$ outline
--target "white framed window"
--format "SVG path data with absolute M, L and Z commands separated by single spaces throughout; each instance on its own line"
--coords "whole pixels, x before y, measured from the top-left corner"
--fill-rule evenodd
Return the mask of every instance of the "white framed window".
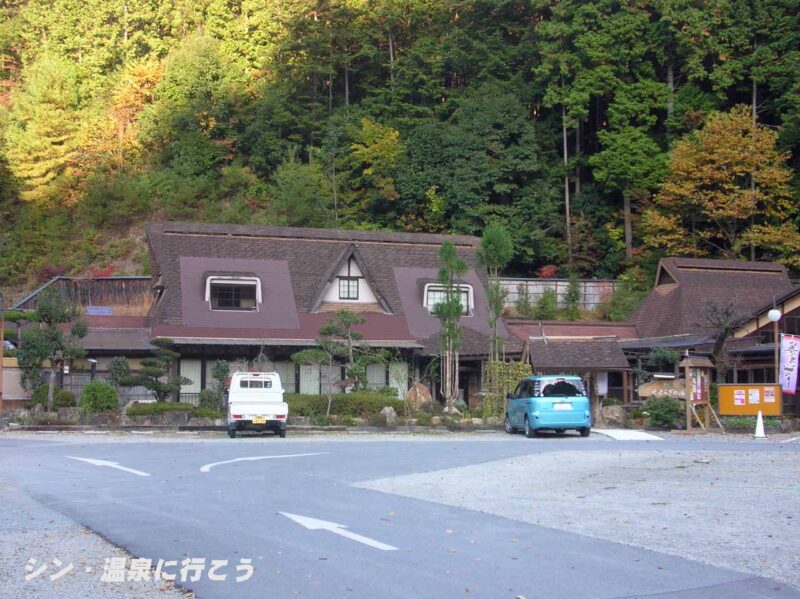
M 359 300 L 359 283 L 360 277 L 346 276 L 341 276 L 338 278 L 339 286 L 339 300 Z
M 257 277 L 211 276 L 206 279 L 205 294 L 205 301 L 209 303 L 211 310 L 228 311 L 257 311 L 262 301 L 261 281 Z
M 435 306 L 444 301 L 446 295 L 445 288 L 440 284 L 430 283 L 425 285 L 423 303 L 429 313 L 433 313 Z M 472 286 L 459 283 L 458 287 L 462 309 L 462 315 L 467 316 L 472 315 L 474 308 L 474 298 Z

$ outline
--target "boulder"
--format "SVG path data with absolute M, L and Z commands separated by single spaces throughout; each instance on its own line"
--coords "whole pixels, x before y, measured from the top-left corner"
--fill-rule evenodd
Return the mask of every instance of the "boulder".
M 616 406 L 605 406 L 600 408 L 599 412 L 595 417 L 594 426 L 597 428 L 626 428 L 626 418 L 627 420 L 626 412 L 623 406 L 618 405 Z
M 406 400 L 412 410 L 416 411 L 423 405 L 432 401 L 431 391 L 423 384 L 419 382 L 413 383 L 406 396 Z
M 33 406 L 33 407 L 31 411 L 31 415 L 35 417 L 40 416 L 45 410 L 42 404 L 38 403 Z
M 397 416 L 396 412 L 393 407 L 387 406 L 382 409 L 380 413 L 382 415 L 385 417 L 387 427 L 388 426 L 394 426 L 396 422 Z
M 179 426 L 186 425 L 188 421 L 188 413 L 185 411 L 174 411 L 170 412 L 166 412 L 161 415 L 161 424 L 164 425 Z
M 22 422 L 28 422 L 31 418 L 31 414 L 30 410 L 26 409 L 19 409 L 12 414 L 12 418 L 17 421 Z
M 66 424 L 76 424 L 80 422 L 81 418 L 81 412 L 79 408 L 75 407 L 62 407 L 57 409 L 57 418 L 59 423 Z
M 442 424 L 442 420 L 440 416 L 435 416 L 431 418 L 431 426 L 439 426 Z

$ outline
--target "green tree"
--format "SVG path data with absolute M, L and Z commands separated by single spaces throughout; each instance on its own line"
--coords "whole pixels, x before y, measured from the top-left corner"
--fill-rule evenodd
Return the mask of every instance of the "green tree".
M 604 149 L 592 156 L 588 162 L 594 167 L 594 178 L 609 190 L 619 191 L 623 197 L 623 209 L 625 228 L 625 240 L 626 252 L 629 257 L 633 255 L 632 200 L 644 201 L 651 191 L 656 189 L 665 174 L 665 158 L 659 147 L 647 134 L 643 129 L 636 127 L 625 127 L 617 131 L 601 131 L 598 135 Z
M 22 185 L 21 196 L 25 201 L 49 204 L 59 202 L 66 203 L 69 198 L 59 197 L 64 177 L 68 176 L 75 161 L 79 147 L 78 136 L 81 124 L 78 72 L 68 61 L 52 56 L 44 56 L 27 70 L 24 85 L 12 96 L 13 108 L 6 133 L 7 155 L 11 171 Z
M 570 321 L 579 320 L 581 316 L 580 302 L 581 296 L 581 284 L 577 274 L 572 273 L 569 278 L 569 284 L 565 298 L 564 307 L 562 314 L 565 319 Z
M 490 362 L 496 361 L 502 353 L 501 341 L 497 333 L 498 321 L 502 315 L 507 293 L 500 283 L 498 271 L 507 266 L 513 256 L 513 242 L 504 226 L 496 221 L 489 224 L 484 230 L 480 243 L 479 258 L 482 264 L 487 268 L 488 276 L 487 294 L 488 310 L 488 323 L 491 331 L 490 346 Z
M 434 308 L 433 313 L 440 321 L 440 365 L 441 391 L 446 403 L 445 409 L 446 413 L 458 413 L 455 407 L 458 391 L 459 355 L 461 338 L 460 319 L 464 310 L 462 303 L 460 288 L 456 280 L 467 270 L 467 265 L 460 257 L 454 244 L 450 241 L 445 241 L 439 252 L 439 258 L 442 264 L 438 274 L 438 281 L 443 291 L 443 298 Z
M 289 226 L 330 227 L 332 220 L 332 197 L 331 186 L 322 168 L 318 163 L 304 164 L 292 157 L 278 167 L 268 188 L 269 189 L 271 210 L 277 223 Z
M 25 330 L 22 334 L 21 342 L 17 352 L 17 359 L 23 372 L 22 383 L 28 389 L 32 389 L 38 384 L 44 360 L 50 361 L 50 372 L 48 386 L 47 405 L 48 411 L 52 411 L 56 374 L 63 367 L 66 360 L 83 356 L 85 352 L 80 341 L 87 333 L 87 326 L 81 318 L 79 309 L 65 301 L 56 291 L 47 290 L 38 296 L 36 308 L 31 319 L 37 323 L 36 327 Z
M 140 359 L 140 369 L 133 372 L 122 380 L 122 386 L 141 386 L 151 391 L 157 402 L 162 402 L 166 401 L 180 393 L 181 386 L 191 384 L 191 380 L 185 377 L 174 374 L 174 363 L 180 358 L 180 354 L 174 350 L 174 343 L 171 339 L 163 338 L 158 338 L 151 341 L 153 356 Z

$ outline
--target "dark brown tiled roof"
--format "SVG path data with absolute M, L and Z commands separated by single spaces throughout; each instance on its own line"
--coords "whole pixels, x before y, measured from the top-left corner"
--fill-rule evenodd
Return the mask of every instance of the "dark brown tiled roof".
M 791 290 L 792 286 L 784 267 L 774 263 L 682 258 L 667 258 L 661 260 L 656 281 L 663 280 L 662 272 L 668 273 L 673 281 L 656 285 L 631 317 L 641 337 L 661 337 L 691 333 L 703 333 L 709 330 L 704 313 L 710 304 L 721 306 L 734 302 L 737 318 L 745 318 L 774 297 L 783 295 Z
M 506 318 L 506 325 L 510 333 L 523 341 L 531 337 L 579 337 L 586 338 L 609 337 L 613 336 L 622 339 L 634 339 L 638 337 L 636 327 L 633 323 L 625 322 L 579 321 L 539 321 L 531 319 L 515 318 Z
M 328 282 L 349 254 L 354 256 L 374 293 L 389 314 L 369 314 L 367 328 L 372 339 L 395 339 L 407 342 L 427 338 L 439 331 L 439 324 L 422 305 L 422 297 L 413 274 L 434 280 L 440 265 L 438 254 L 444 240 L 452 241 L 469 268 L 462 278 L 474 287 L 475 313 L 462 322 L 469 338 L 488 333 L 486 319 L 485 275 L 477 260 L 478 239 L 474 237 L 361 231 L 173 223 L 154 223 L 146 227 L 155 277 L 163 287 L 163 295 L 155 305 L 150 316 L 154 332 L 175 337 L 262 338 L 268 335 L 273 339 L 313 339 L 330 314 L 318 315 L 319 302 Z M 263 306 L 259 311 L 230 313 L 209 312 L 203 296 L 203 272 L 253 273 L 261 279 Z M 500 334 L 507 334 L 501 324 Z
M 557 370 L 561 372 L 575 372 L 591 370 L 599 371 L 629 369 L 629 364 L 617 341 L 605 340 L 555 340 L 531 339 L 529 343 L 530 357 L 534 371 L 547 370 Z
M 459 353 L 462 358 L 473 356 L 485 356 L 489 354 L 490 344 L 490 336 L 472 329 L 461 326 L 461 340 Z M 440 333 L 438 332 L 419 341 L 423 347 L 422 353 L 426 355 L 435 355 L 439 353 L 441 346 L 441 340 Z M 506 354 L 515 355 L 521 354 L 522 347 L 521 343 L 513 336 L 502 340 Z

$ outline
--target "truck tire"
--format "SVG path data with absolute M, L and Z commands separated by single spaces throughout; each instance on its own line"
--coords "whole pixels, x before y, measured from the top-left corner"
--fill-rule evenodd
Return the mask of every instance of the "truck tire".
M 236 436 L 236 430 L 234 429 L 228 429 L 228 436 L 231 438 L 235 438 Z
M 284 429 L 280 429 L 278 432 L 278 433 L 281 439 L 286 437 L 286 430 Z

